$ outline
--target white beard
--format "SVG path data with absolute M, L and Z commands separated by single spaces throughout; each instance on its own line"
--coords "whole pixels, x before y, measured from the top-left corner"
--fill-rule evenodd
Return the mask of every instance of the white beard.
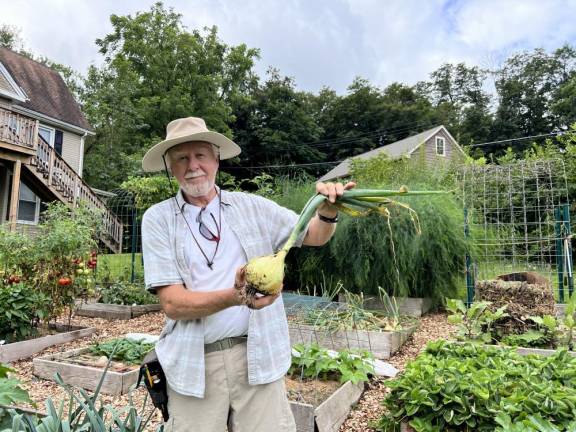
M 184 182 L 180 185 L 185 195 L 195 198 L 205 196 L 214 188 L 214 182 L 210 180 L 205 181 L 200 183 L 192 184 Z

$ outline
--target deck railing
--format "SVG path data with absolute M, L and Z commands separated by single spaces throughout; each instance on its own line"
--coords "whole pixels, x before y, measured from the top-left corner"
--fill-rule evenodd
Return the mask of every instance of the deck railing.
M 30 164 L 36 172 L 42 176 L 46 185 L 56 191 L 65 200 L 74 207 L 82 201 L 86 202 L 90 207 L 99 209 L 103 212 L 105 238 L 101 239 L 115 252 L 121 252 L 122 234 L 123 229 L 121 221 L 109 210 L 103 202 L 82 179 L 66 161 L 57 154 L 55 150 L 42 139 L 39 139 L 36 155 L 32 157 Z
M 38 141 L 38 128 L 39 124 L 38 120 L 25 116 L 15 112 L 0 108 L 0 142 L 3 142 L 23 147 L 29 149 L 35 149 Z

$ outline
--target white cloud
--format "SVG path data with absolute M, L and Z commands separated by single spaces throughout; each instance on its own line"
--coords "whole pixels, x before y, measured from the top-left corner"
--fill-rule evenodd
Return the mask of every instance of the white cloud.
M 412 84 L 426 77 L 444 62 L 464 62 L 471 65 L 494 66 L 515 51 L 540 47 L 554 49 L 568 42 L 576 46 L 576 26 L 572 23 L 576 12 L 576 0 L 272 0 L 168 0 L 164 3 L 183 15 L 182 21 L 190 30 L 217 25 L 221 39 L 228 44 L 246 43 L 249 47 L 260 48 L 262 60 L 257 64 L 257 71 L 262 77 L 268 66 L 278 67 L 283 75 L 294 76 L 299 88 L 315 91 L 326 84 L 342 94 L 355 76 L 362 76 L 382 87 L 396 81 Z M 20 27 L 27 47 L 36 53 L 69 65 L 83 73 L 89 64 L 102 62 L 94 41 L 112 31 L 108 16 L 113 13 L 120 15 L 148 10 L 154 2 L 102 0 L 49 0 L 41 2 L 30 0 L 9 1 L 3 0 L 0 22 Z

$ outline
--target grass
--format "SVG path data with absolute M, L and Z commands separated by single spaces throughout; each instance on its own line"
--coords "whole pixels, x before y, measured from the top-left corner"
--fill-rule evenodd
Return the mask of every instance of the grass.
M 106 281 L 108 280 L 113 282 L 125 280 L 130 280 L 132 275 L 132 253 L 125 253 L 123 254 L 106 254 L 98 256 L 98 265 L 95 277 L 98 282 Z M 142 254 L 138 253 L 134 255 L 134 270 L 135 280 L 143 280 L 143 271 Z

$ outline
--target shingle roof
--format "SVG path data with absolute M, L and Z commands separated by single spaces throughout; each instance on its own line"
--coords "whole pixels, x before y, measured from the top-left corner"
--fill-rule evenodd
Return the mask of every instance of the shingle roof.
M 13 102 L 17 105 L 84 129 L 92 131 L 92 128 L 82 113 L 78 104 L 73 97 L 59 73 L 44 65 L 5 48 L 0 47 L 0 60 L 12 77 L 28 96 L 29 100 L 25 102 Z
M 383 153 L 387 154 L 392 159 L 396 159 L 408 154 L 421 144 L 428 138 L 444 127 L 441 125 L 404 139 L 369 151 L 353 157 L 355 159 L 370 159 Z M 348 158 L 335 167 L 318 180 L 323 181 L 343 177 L 348 175 L 350 170 L 350 160 L 353 158 Z

